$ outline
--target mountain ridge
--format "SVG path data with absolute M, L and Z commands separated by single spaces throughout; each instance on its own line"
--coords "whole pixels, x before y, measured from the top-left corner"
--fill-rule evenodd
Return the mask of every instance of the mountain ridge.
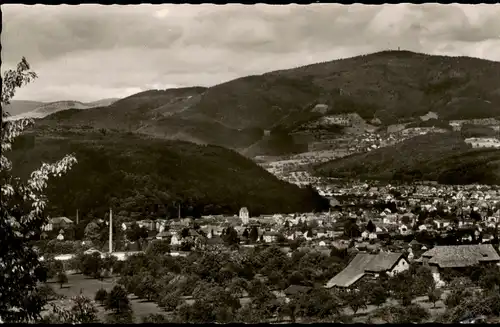
M 370 54 L 244 77 L 206 88 L 198 87 L 147 91 L 125 98 L 105 108 L 97 108 L 74 113 L 57 120 L 56 124 L 125 130 L 169 138 L 175 135 L 211 144 L 221 145 L 244 152 L 247 148 L 252 147 L 252 153 L 259 154 L 259 142 L 267 148 L 266 152 L 273 151 L 268 142 L 261 142 L 266 131 L 276 131 L 289 134 L 300 128 L 311 135 L 319 133 L 314 128 L 308 127 L 323 117 L 355 112 L 367 122 L 377 118 L 381 127 L 403 122 L 413 123 L 430 111 L 439 115 L 440 120 L 447 121 L 461 119 L 500 117 L 500 79 L 500 63 L 476 58 L 436 56 L 405 51 L 383 51 Z M 168 129 L 184 120 L 189 127 Z M 261 138 L 250 138 L 246 136 L 250 129 Z M 228 135 L 232 135 L 236 141 L 231 145 L 231 140 L 219 141 Z M 54 125 L 49 116 L 42 120 L 45 125 Z M 314 113 L 314 108 L 320 104 L 325 110 Z M 191 135 L 191 129 L 199 130 L 197 135 Z M 249 140 L 244 145 L 240 139 Z M 244 136 L 236 138 L 241 132 Z M 275 152 L 283 152 L 278 148 Z

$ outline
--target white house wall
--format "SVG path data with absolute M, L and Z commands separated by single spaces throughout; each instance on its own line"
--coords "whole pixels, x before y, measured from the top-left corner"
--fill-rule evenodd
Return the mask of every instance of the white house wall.
M 394 268 L 390 271 L 388 275 L 391 276 L 392 276 L 395 274 L 400 273 L 409 269 L 409 264 L 406 259 L 402 258 L 401 258 Z

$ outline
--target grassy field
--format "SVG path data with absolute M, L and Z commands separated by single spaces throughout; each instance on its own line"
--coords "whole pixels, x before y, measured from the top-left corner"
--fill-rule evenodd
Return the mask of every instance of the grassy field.
M 71 297 L 78 295 L 81 291 L 84 296 L 94 299 L 95 294 L 101 287 L 109 292 L 116 284 L 117 278 L 114 277 L 106 279 L 102 282 L 98 280 L 89 278 L 81 274 L 69 274 L 68 277 L 69 282 L 62 287 L 62 290 L 57 283 L 49 281 L 49 285 L 59 294 L 66 296 L 68 298 L 56 301 L 65 306 L 69 304 Z M 137 322 L 142 322 L 141 317 L 155 313 L 164 313 L 162 309 L 158 307 L 156 303 L 138 299 L 134 295 L 129 295 L 129 297 L 135 318 Z M 106 313 L 105 309 L 100 305 L 98 306 L 99 312 L 98 317 L 103 321 L 105 321 Z

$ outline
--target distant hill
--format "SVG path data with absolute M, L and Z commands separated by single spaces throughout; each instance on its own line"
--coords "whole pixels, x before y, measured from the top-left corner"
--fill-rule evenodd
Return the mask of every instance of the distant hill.
M 500 63 L 468 57 L 435 56 L 404 51 L 384 51 L 377 53 L 321 63 L 232 80 L 209 88 L 197 87 L 163 90 L 150 90 L 122 99 L 105 108 L 98 108 L 77 112 L 57 121 L 57 124 L 112 129 L 143 133 L 166 138 L 176 138 L 226 146 L 238 150 L 257 154 L 268 151 L 270 146 L 261 142 L 264 130 L 280 130 L 290 134 L 311 124 L 325 116 L 343 113 L 356 113 L 367 121 L 377 117 L 383 127 L 399 122 L 415 122 L 430 111 L 435 112 L 442 121 L 500 116 Z M 235 135 L 244 134 L 250 130 L 259 131 L 260 139 Z M 180 121 L 185 122 L 189 128 L 171 128 Z M 55 124 L 50 116 L 45 119 L 44 124 Z M 307 127 L 311 134 L 316 132 L 313 127 Z M 314 111 L 318 104 L 323 108 L 319 111 Z M 276 152 L 285 152 L 278 148 Z
M 77 101 L 59 101 L 47 103 L 27 101 L 13 101 L 5 110 L 11 114 L 10 119 L 29 118 L 43 118 L 51 114 L 61 111 L 72 109 L 76 109 L 80 110 L 98 107 L 106 107 L 119 100 L 114 98 L 112 99 L 104 99 L 88 103 L 84 103 Z M 13 112 L 19 112 L 16 114 Z
M 34 110 L 45 103 L 37 101 L 19 100 L 12 100 L 10 104 L 5 106 L 5 108 L 1 108 L 5 111 L 8 112 L 11 116 L 15 116 L 21 114 Z
M 493 184 L 500 183 L 500 150 L 492 149 L 473 149 L 465 143 L 460 133 L 451 132 L 443 134 L 429 134 L 415 137 L 392 146 L 382 148 L 366 153 L 353 155 L 324 163 L 313 168 L 313 174 L 321 176 L 386 180 L 433 180 L 448 184 L 465 184 L 476 183 Z
M 25 177 L 43 162 L 51 162 L 73 152 L 79 162 L 68 174 L 51 182 L 46 194 L 51 204 L 48 214 L 71 216 L 79 209 L 82 217 L 90 214 L 103 215 L 111 205 L 117 213 L 122 211 L 143 217 L 155 216 L 152 212 L 158 213 L 162 216 L 177 216 L 177 204 L 181 204 L 183 215 L 222 214 L 236 214 L 242 206 L 248 207 L 252 215 L 264 213 L 312 211 L 325 209 L 329 206 L 326 200 L 310 189 L 303 189 L 278 179 L 250 160 L 231 150 L 216 146 L 202 146 L 187 142 L 162 140 L 133 134 L 108 131 L 104 134 L 99 132 L 74 132 L 70 130 L 54 132 L 39 129 L 22 136 L 15 142 L 9 156 L 14 162 L 14 174 Z

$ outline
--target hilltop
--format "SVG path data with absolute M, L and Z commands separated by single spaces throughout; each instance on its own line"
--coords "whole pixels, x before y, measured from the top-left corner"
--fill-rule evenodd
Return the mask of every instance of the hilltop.
M 182 214 L 197 216 L 208 214 L 236 214 L 242 206 L 247 206 L 252 214 L 283 212 L 297 212 L 327 209 L 329 202 L 310 189 L 301 189 L 294 185 L 281 181 L 248 159 L 231 150 L 216 146 L 203 146 L 187 142 L 156 139 L 129 133 L 111 132 L 76 132 L 69 130 L 56 132 L 38 129 L 21 136 L 15 143 L 9 156 L 13 161 L 15 169 L 14 174 L 25 177 L 43 162 L 51 162 L 73 152 L 79 162 L 68 174 L 51 182 L 46 194 L 51 204 L 49 215 L 60 215 L 73 216 L 77 209 L 85 216 L 104 214 L 110 206 L 126 215 L 147 217 L 156 212 L 163 216 L 177 216 L 177 205 L 181 204 Z
M 415 137 L 392 146 L 381 148 L 367 153 L 357 154 L 327 162 L 313 167 L 313 174 L 320 176 L 369 179 L 410 181 L 415 180 L 434 180 L 444 184 L 468 184 L 472 183 L 495 184 L 500 183 L 500 150 L 492 149 L 473 149 L 465 143 L 460 133 L 451 132 L 443 134 L 429 134 Z
M 208 88 L 200 87 L 146 91 L 120 100 L 105 108 L 96 108 L 73 113 L 62 118 L 46 117 L 41 123 L 47 125 L 91 126 L 95 128 L 115 129 L 152 135 L 156 137 L 180 139 L 219 145 L 256 155 L 269 151 L 270 147 L 275 152 L 288 152 L 270 145 L 265 138 L 265 131 L 278 131 L 292 136 L 299 131 L 311 138 L 336 137 L 317 130 L 318 121 L 324 124 L 324 118 L 344 113 L 356 113 L 360 118 L 360 125 L 364 129 L 366 122 L 376 119 L 380 127 L 403 122 L 414 123 L 430 111 L 435 112 L 442 121 L 500 116 L 500 63 L 475 58 L 436 56 L 403 51 L 384 51 L 366 55 L 240 78 Z M 320 128 L 330 128 L 332 123 L 328 123 Z M 287 148 L 296 149 L 293 144 Z
M 49 115 L 62 111 L 72 109 L 77 109 L 81 110 L 99 107 L 107 107 L 119 99 L 112 98 L 86 103 L 70 100 L 64 101 L 59 101 L 46 103 L 33 101 L 14 100 L 4 109 L 11 114 L 11 119 L 26 118 L 43 118 Z

